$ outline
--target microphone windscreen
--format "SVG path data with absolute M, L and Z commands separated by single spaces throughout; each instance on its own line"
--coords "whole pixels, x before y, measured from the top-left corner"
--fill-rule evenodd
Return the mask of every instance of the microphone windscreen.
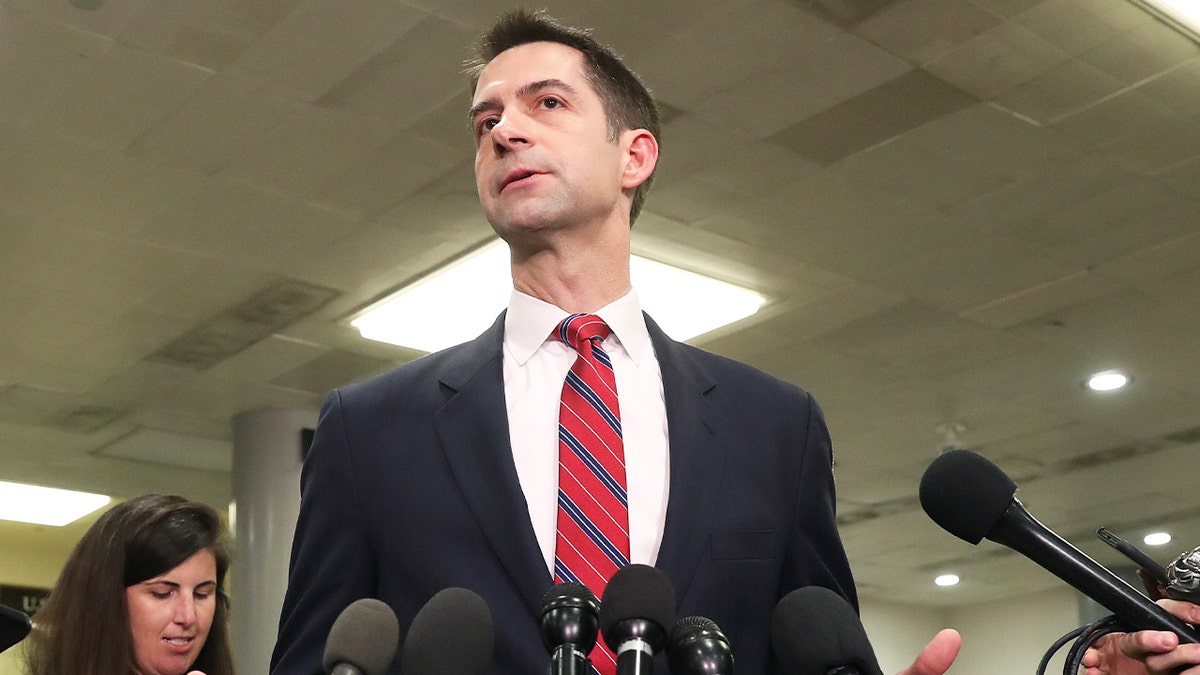
M 1017 486 L 1003 471 L 987 459 L 972 451 L 959 449 L 946 452 L 935 459 L 926 470 L 920 483 L 919 496 L 922 507 L 930 518 L 948 532 L 972 544 L 977 544 L 992 531 L 1004 516 L 1012 504 Z
M 573 606 L 598 605 L 598 601 L 591 589 L 579 582 L 563 582 L 550 587 L 544 594 L 542 600 L 542 614 L 562 606 Z
M 362 598 L 348 605 L 336 619 L 328 636 L 323 658 L 323 665 L 326 672 L 331 671 L 338 664 L 351 664 L 366 675 L 382 675 L 387 672 L 395 655 L 399 639 L 399 625 L 395 614 L 387 604 L 375 598 Z
M 668 638 L 668 648 L 679 645 L 697 636 L 721 633 L 718 625 L 711 619 L 700 616 L 690 616 L 679 619 L 672 627 Z
M 837 669 L 849 667 L 863 675 L 883 675 L 860 620 L 853 608 L 842 596 L 824 587 L 811 586 L 794 590 L 779 602 L 772 616 L 770 633 L 773 651 L 784 675 L 824 675 Z
M 451 587 L 436 593 L 415 616 L 404 641 L 401 657 L 401 671 L 407 675 L 480 675 L 490 668 L 493 655 L 494 636 L 491 611 L 486 603 L 478 594 L 465 588 Z
M 675 605 L 674 590 L 667 575 L 655 567 L 642 564 L 630 564 L 616 571 L 608 582 L 603 593 L 600 610 L 600 629 L 610 647 L 616 649 L 609 638 L 611 629 L 617 624 L 627 619 L 647 619 L 658 625 L 664 633 L 674 623 Z
M 680 619 L 672 626 L 667 641 L 668 665 L 671 673 L 679 674 L 728 675 L 734 673 L 734 661 L 731 647 L 727 638 L 713 620 L 700 616 L 689 616 Z
M 0 653 L 20 642 L 31 632 L 32 626 L 29 616 L 19 610 L 0 604 Z

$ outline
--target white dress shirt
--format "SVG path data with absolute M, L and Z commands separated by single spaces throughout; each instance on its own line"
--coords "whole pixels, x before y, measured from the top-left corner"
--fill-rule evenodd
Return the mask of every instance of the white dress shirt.
M 549 571 L 553 572 L 556 531 L 558 476 L 558 417 L 562 385 L 577 355 L 572 348 L 551 337 L 552 332 L 569 312 L 514 289 L 506 315 L 503 348 L 504 383 L 511 442 L 516 467 L 533 526 Z M 665 521 L 668 492 L 668 434 L 661 372 L 635 291 L 631 292 L 596 312 L 614 332 L 601 345 L 613 362 L 623 434 L 630 526 L 630 563 L 655 564 Z

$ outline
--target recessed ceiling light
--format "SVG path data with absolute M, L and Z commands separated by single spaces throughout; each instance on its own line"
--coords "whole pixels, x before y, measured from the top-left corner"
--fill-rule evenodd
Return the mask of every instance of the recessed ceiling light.
M 1129 378 L 1121 372 L 1114 370 L 1110 370 L 1093 374 L 1087 381 L 1087 387 L 1095 391 L 1110 391 L 1122 388 L 1128 383 Z
M 64 526 L 108 504 L 111 500 L 109 496 L 82 492 L 0 481 L 0 519 L 26 523 L 56 526 Z
M 1170 543 L 1173 537 L 1167 532 L 1157 532 L 1155 533 L 1148 534 L 1143 538 L 1143 542 L 1147 545 L 1152 546 L 1161 546 Z
M 943 587 L 953 586 L 958 584 L 960 580 L 959 576 L 954 574 L 943 574 L 936 577 L 934 581 L 936 585 Z
M 423 351 L 430 352 L 471 340 L 484 331 L 507 305 L 512 287 L 508 247 L 501 240 L 494 240 L 374 303 L 350 321 L 363 337 Z M 675 340 L 686 340 L 755 314 L 765 303 L 765 297 L 747 289 L 635 255 L 631 259 L 630 274 L 644 310 Z

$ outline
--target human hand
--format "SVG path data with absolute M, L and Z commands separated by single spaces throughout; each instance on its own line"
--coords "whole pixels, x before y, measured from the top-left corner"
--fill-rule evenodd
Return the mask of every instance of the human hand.
M 1086 675 L 1200 675 L 1200 644 L 1180 644 L 1177 634 L 1167 631 L 1153 631 L 1148 630 L 1129 633 L 1115 633 L 1101 637 L 1087 650 L 1082 661 Z M 1200 622 L 1200 606 L 1186 602 L 1164 599 L 1157 603 L 1185 622 L 1194 623 Z
M 960 650 L 962 641 L 959 633 L 953 629 L 944 629 L 937 634 L 920 653 L 912 664 L 897 675 L 943 675 L 950 667 Z

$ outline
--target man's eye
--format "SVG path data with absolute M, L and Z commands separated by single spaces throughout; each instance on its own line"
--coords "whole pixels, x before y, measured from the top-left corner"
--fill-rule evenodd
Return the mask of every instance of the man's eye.
M 495 118 L 486 118 L 479 123 L 477 127 L 478 134 L 481 134 L 490 131 L 498 124 L 498 120 Z
M 561 107 L 562 103 L 559 99 L 552 97 L 548 97 L 542 100 L 542 105 L 547 108 L 552 109 Z

